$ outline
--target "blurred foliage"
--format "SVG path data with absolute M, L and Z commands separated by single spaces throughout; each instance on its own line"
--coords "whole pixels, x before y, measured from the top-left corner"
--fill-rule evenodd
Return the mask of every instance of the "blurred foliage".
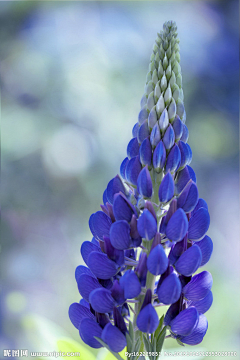
M 186 111 L 193 157 L 192 165 L 197 175 L 200 196 L 208 201 L 211 217 L 210 235 L 214 243 L 214 255 L 206 268 L 213 273 L 214 304 L 208 313 L 209 329 L 200 348 L 209 351 L 239 351 L 239 266 L 238 187 L 238 86 L 239 70 L 238 47 L 238 2 L 230 0 L 224 1 L 74 2 L 4 1 L 0 3 L 0 35 L 2 106 L 2 232 L 3 255 L 1 261 L 3 284 L 1 307 L 2 326 L 1 349 L 28 349 L 32 351 L 57 351 L 57 340 L 66 339 L 59 346 L 80 346 L 87 358 L 110 359 L 104 349 L 96 350 L 85 347 L 68 318 L 68 306 L 80 298 L 74 278 L 74 268 L 82 262 L 78 251 L 83 241 L 92 238 L 87 224 L 89 216 L 99 209 L 102 194 L 109 180 L 119 172 L 119 166 L 126 153 L 126 147 L 139 111 L 149 59 L 155 38 L 164 21 L 171 19 L 176 21 L 179 31 Z M 170 339 L 165 341 L 165 350 L 176 349 L 176 343 Z

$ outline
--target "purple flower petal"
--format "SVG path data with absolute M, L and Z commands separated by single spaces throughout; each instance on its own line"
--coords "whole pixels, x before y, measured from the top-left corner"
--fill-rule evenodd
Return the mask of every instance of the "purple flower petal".
M 109 236 L 109 232 L 112 222 L 109 216 L 107 216 L 104 212 L 100 211 L 98 211 L 94 214 L 92 214 L 89 220 L 89 226 L 92 233 L 95 238 L 98 239 L 103 240 L 103 236 Z
M 120 279 L 120 284 L 123 289 L 124 289 L 124 295 L 126 299 L 131 299 L 136 297 L 140 294 L 141 290 L 141 285 L 139 281 L 138 277 L 134 271 L 129 270 L 128 269 Z
M 95 278 L 94 274 L 93 274 L 89 268 L 82 265 L 80 265 L 76 268 L 75 273 L 75 278 L 78 283 L 79 278 L 82 274 L 86 274 Z
M 137 186 L 137 179 L 140 172 L 142 168 L 139 158 L 139 156 L 133 157 L 135 158 L 130 159 L 126 167 L 125 174 L 126 180 L 133 184 L 133 185 Z
M 149 134 L 148 122 L 146 119 L 141 125 L 139 128 L 137 135 L 138 142 L 141 144 L 144 140 L 146 138 L 150 135 Z
M 143 166 L 147 165 L 150 166 L 152 161 L 152 149 L 150 141 L 148 137 L 146 138 L 145 138 L 141 145 L 139 150 L 140 160 Z
M 96 312 L 101 313 L 107 313 L 112 311 L 114 306 L 115 306 L 115 301 L 111 295 L 111 291 L 107 289 L 103 288 L 99 288 L 92 291 L 89 296 L 89 301 L 92 307 Z
M 114 247 L 119 250 L 121 250 L 128 249 L 130 244 L 130 227 L 127 221 L 123 220 L 119 220 L 112 224 L 110 231 L 110 239 L 113 246 Z
M 168 266 L 168 259 L 162 246 L 163 245 L 158 244 L 154 249 L 152 249 L 148 257 L 147 262 L 148 271 L 154 275 L 158 275 L 163 274 L 166 270 Z
M 169 221 L 166 228 L 166 236 L 167 236 L 169 240 L 177 242 L 183 239 L 183 238 L 186 234 L 188 229 L 188 222 L 187 217 L 185 213 L 182 209 L 178 209 L 172 216 Z
M 153 128 L 150 136 L 150 141 L 153 149 L 155 148 L 160 141 L 161 137 L 160 130 L 158 123 L 156 123 Z
M 199 320 L 199 315 L 197 309 L 193 307 L 191 307 L 182 311 L 172 320 L 170 324 L 171 330 L 173 333 L 186 336 L 186 335 L 190 335 L 194 328 L 197 324 Z
M 152 182 L 150 174 L 147 166 L 145 166 L 141 171 L 138 177 L 137 183 L 138 185 L 138 190 L 141 195 L 145 197 L 150 198 L 152 195 Z
M 137 137 L 137 133 L 139 128 L 139 123 L 136 123 L 133 127 L 132 131 L 132 135 L 133 137 Z
M 96 251 L 102 253 L 102 252 L 99 246 L 96 245 L 89 241 L 86 241 L 82 243 L 81 248 L 81 254 L 84 261 L 88 266 L 88 258 L 91 252 Z
M 193 301 L 197 301 L 203 299 L 208 293 L 211 289 L 213 281 L 212 276 L 208 271 L 204 271 L 200 273 L 195 275 L 191 280 L 183 289 L 183 293 L 186 299 Z
M 185 143 L 187 142 L 189 136 L 189 132 L 187 127 L 184 123 L 183 126 L 183 132 L 181 138 L 179 139 Z
M 179 298 L 181 294 L 181 288 L 182 290 L 181 284 L 179 279 L 175 273 L 172 273 L 165 278 L 157 290 L 158 297 L 160 302 L 166 305 L 168 305 L 176 302 Z
M 104 328 L 103 332 L 102 333 L 102 340 L 108 345 L 111 350 L 111 351 L 118 352 L 122 351 L 125 347 L 127 344 L 126 338 L 122 332 L 115 326 L 114 326 L 110 323 L 108 323 Z
M 106 188 L 103 194 L 103 202 L 105 206 L 108 200 L 107 199 L 107 190 Z
M 156 147 L 153 154 L 153 163 L 154 169 L 158 172 L 160 172 L 163 168 L 165 164 L 166 160 L 166 150 L 164 145 L 162 141 L 160 141 Z
M 148 112 L 144 107 L 139 113 L 138 117 L 138 121 L 140 125 L 147 119 L 148 119 Z
M 177 204 L 178 208 L 181 208 L 187 213 L 191 212 L 195 207 L 198 201 L 198 190 L 196 184 L 191 180 L 190 180 L 183 190 L 179 197 L 178 196 Z
M 116 177 L 111 180 L 110 181 L 107 186 L 107 197 L 109 204 L 111 204 L 112 206 L 114 197 L 115 194 L 120 192 L 125 193 L 125 188 L 119 175 L 116 176 Z
M 167 109 L 165 108 L 161 115 L 159 119 L 159 126 L 162 132 L 166 132 L 165 131 L 169 124 L 169 117 Z
M 125 172 L 127 165 L 129 162 L 129 160 L 127 156 L 122 162 L 120 166 L 120 174 L 124 180 L 125 178 L 126 180 L 126 176 Z
M 135 211 L 133 207 L 129 201 L 125 198 L 123 194 L 119 193 L 114 195 L 113 208 L 113 213 L 116 220 L 125 220 L 128 222 L 130 222 L 133 214 Z
M 113 247 L 109 238 L 104 237 L 104 244 L 105 252 L 109 258 L 110 259 L 117 263 L 120 266 L 124 264 L 124 252 L 123 250 L 119 250 Z
M 165 169 L 165 172 L 170 171 L 171 173 L 175 172 L 178 168 L 180 163 L 181 158 L 181 154 L 179 149 L 177 145 L 175 144 L 174 144 L 167 157 Z
M 115 280 L 111 289 L 111 294 L 114 299 L 118 305 L 122 305 L 125 302 L 126 298 L 124 295 L 124 290 L 120 285 L 118 280 Z
M 119 310 L 119 308 L 115 307 L 114 306 L 113 312 L 114 322 L 116 327 L 117 327 L 125 336 L 128 331 L 123 317 Z
M 181 193 L 181 192 L 189 181 L 191 178 L 196 184 L 196 176 L 193 170 L 190 166 L 187 165 L 183 170 L 179 171 L 178 170 L 177 176 L 175 180 L 175 184 L 177 194 Z
M 90 309 L 90 305 L 86 300 L 82 298 L 79 303 L 81 305 L 89 309 Z
M 114 261 L 110 260 L 106 254 L 93 251 L 89 256 L 88 259 L 88 265 L 90 269 L 97 278 L 102 279 L 108 279 L 115 275 L 116 275 L 119 270 L 119 267 Z
M 208 206 L 205 200 L 201 198 L 200 197 L 196 206 L 192 212 L 192 216 L 195 214 L 198 209 L 202 207 L 206 209 L 207 210 L 208 210 Z
M 171 149 L 174 144 L 175 138 L 175 134 L 173 128 L 171 124 L 170 123 L 164 135 L 163 140 L 163 144 L 164 142 L 165 147 L 167 150 Z
M 90 318 L 95 319 L 95 318 L 92 312 L 86 307 L 78 303 L 74 303 L 70 305 L 69 310 L 69 317 L 73 325 L 78 329 L 81 322 L 84 318 Z
M 179 313 L 179 301 L 178 301 L 174 303 L 168 308 L 168 309 L 166 314 L 164 318 L 164 324 L 165 326 L 169 326 L 171 322 Z
M 86 318 L 81 321 L 79 332 L 81 338 L 84 342 L 85 343 L 93 348 L 100 348 L 103 346 L 93 337 L 95 336 L 101 338 L 102 333 L 102 329 L 98 323 L 95 320 Z
M 147 239 L 147 240 L 151 240 L 153 238 L 157 231 L 157 223 L 154 217 L 149 210 L 145 209 L 144 209 L 142 214 L 141 215 L 138 220 L 137 227 L 139 233 L 141 237 Z
M 202 259 L 202 255 L 200 250 L 198 246 L 197 245 L 193 245 L 182 254 L 175 264 L 175 269 L 176 267 L 177 272 L 185 276 L 189 276 L 196 272 L 201 263 Z
M 200 249 L 202 254 L 202 261 L 200 265 L 200 266 L 204 266 L 209 260 L 211 256 L 213 249 L 213 243 L 210 237 L 206 235 L 202 240 L 197 242 L 196 245 L 199 246 Z
M 102 288 L 102 287 L 96 278 L 92 278 L 94 277 L 87 275 L 83 274 L 79 277 L 78 282 L 78 288 L 81 295 L 88 303 L 89 301 L 89 295 L 94 289 L 98 288 Z
M 127 147 L 127 154 L 129 159 L 130 159 L 138 155 L 139 153 L 139 144 L 137 138 L 138 137 L 133 137 L 135 138 L 131 139 Z
M 183 124 L 178 115 L 177 115 L 174 120 L 173 124 L 172 124 L 175 135 L 175 139 L 177 140 L 180 139 L 183 133 L 184 124 Z
M 179 337 L 179 340 L 184 343 L 190 345 L 196 345 L 200 343 L 201 343 L 202 340 L 206 333 L 208 328 L 208 324 L 207 320 L 205 316 L 201 314 L 199 317 L 199 320 L 197 325 L 191 334 L 187 336 L 183 336 Z
M 145 333 L 152 333 L 157 329 L 159 322 L 158 315 L 152 304 L 148 304 L 142 309 L 138 315 L 136 323 L 140 331 L 144 332 Z
M 198 301 L 190 301 L 188 302 L 188 306 L 192 306 L 196 308 L 197 309 L 199 314 L 203 314 L 208 311 L 212 304 L 213 300 L 213 296 L 211 291 L 209 291 L 207 295 L 202 299 Z
M 210 217 L 208 211 L 204 208 L 199 208 L 195 214 L 191 217 L 189 221 L 188 232 L 188 239 L 196 241 L 201 240 L 206 233 L 209 227 L 210 223 Z
M 160 185 L 158 194 L 160 202 L 166 203 L 173 197 L 174 193 L 174 181 L 172 176 L 170 172 L 168 172 L 164 177 Z

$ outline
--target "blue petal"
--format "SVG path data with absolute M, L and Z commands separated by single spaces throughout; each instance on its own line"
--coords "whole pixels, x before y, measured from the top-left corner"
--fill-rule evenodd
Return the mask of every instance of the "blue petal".
M 147 166 L 146 165 L 141 171 L 138 177 L 137 183 L 138 185 L 138 190 L 141 195 L 145 197 L 150 198 L 152 195 L 152 182 L 150 174 Z
M 130 159 L 138 155 L 139 151 L 139 144 L 137 138 L 138 137 L 133 137 L 135 138 L 131 139 L 127 147 L 127 154 L 129 159 Z
M 154 249 L 152 249 L 148 257 L 147 262 L 148 271 L 154 275 L 158 275 L 163 274 L 166 270 L 168 266 L 168 259 L 162 246 L 163 245 L 158 244 Z
M 211 256 L 213 249 L 213 243 L 210 237 L 206 235 L 202 240 L 196 243 L 197 247 L 198 245 L 200 249 L 202 254 L 202 261 L 200 265 L 200 266 L 204 266 L 209 260 Z
M 118 266 L 114 261 L 110 260 L 106 254 L 93 251 L 89 256 L 88 261 L 88 265 L 90 269 L 97 278 L 102 279 L 108 279 L 115 275 L 116 275 L 119 270 Z
M 183 133 L 184 124 L 182 122 L 179 117 L 180 116 L 176 116 L 174 121 L 173 124 L 172 124 L 175 135 L 175 139 L 177 140 L 180 139 Z
M 82 274 L 86 274 L 90 276 L 95 277 L 94 275 L 89 268 L 82 265 L 80 265 L 76 268 L 75 273 L 75 278 L 78 283 L 79 278 Z
M 101 313 L 107 313 L 112 311 L 115 304 L 115 301 L 111 295 L 111 291 L 107 289 L 103 288 L 99 288 L 92 291 L 89 296 L 89 301 L 92 307 L 96 312 Z
M 130 227 L 126 220 L 119 220 L 112 224 L 110 231 L 110 239 L 113 246 L 114 247 L 117 249 L 121 250 L 128 249 L 130 244 Z
M 84 261 L 88 266 L 88 258 L 91 252 L 95 251 L 99 252 L 103 253 L 102 252 L 99 246 L 96 245 L 89 241 L 84 241 L 81 246 L 81 254 Z
M 121 313 L 121 309 L 114 307 L 113 312 L 114 322 L 116 327 L 117 327 L 125 336 L 128 331 L 123 317 Z
M 161 138 L 160 129 L 158 123 L 156 123 L 153 128 L 150 136 L 150 141 L 153 149 L 154 148 L 155 148 L 159 142 Z
M 109 204 L 111 204 L 112 206 L 114 197 L 115 194 L 120 192 L 125 193 L 125 188 L 120 177 L 117 175 L 116 177 L 111 180 L 110 181 L 107 186 L 107 197 Z
M 102 288 L 97 279 L 96 279 L 91 276 L 83 274 L 83 275 L 80 276 L 78 280 L 78 288 L 81 295 L 88 303 L 89 301 L 89 295 L 93 290 L 98 288 Z
M 153 107 L 150 112 L 148 118 L 148 125 L 150 130 L 153 129 L 154 125 L 156 124 L 158 119 L 157 118 L 156 107 Z
M 80 325 L 79 333 L 81 338 L 84 342 L 85 343 L 93 348 L 99 348 L 103 346 L 93 337 L 95 336 L 101 338 L 102 333 L 102 329 L 98 323 L 95 320 L 86 318 L 84 319 L 83 319 Z
M 78 329 L 81 322 L 84 318 L 90 318 L 95 319 L 95 318 L 92 312 L 86 307 L 78 303 L 74 303 L 70 305 L 69 310 L 69 317 L 73 325 Z
M 201 251 L 197 245 L 193 245 L 183 253 L 175 264 L 175 269 L 176 267 L 177 272 L 185 276 L 189 276 L 196 272 L 201 263 L 202 257 Z
M 165 168 L 165 172 L 170 171 L 171 173 L 175 172 L 178 168 L 180 163 L 181 158 L 181 154 L 179 149 L 177 145 L 175 144 L 174 144 L 168 155 Z
M 169 118 L 168 113 L 166 108 L 165 108 L 161 115 L 159 119 L 159 126 L 162 132 L 164 132 L 168 126 L 169 124 Z
M 89 309 L 90 309 L 90 305 L 86 300 L 82 298 L 79 303 L 81 305 Z
M 91 241 L 93 244 L 98 246 L 99 247 L 100 247 L 99 242 L 98 240 L 97 240 L 93 237 Z
M 195 208 L 194 209 L 192 213 L 192 217 L 196 212 L 197 210 L 202 207 L 206 209 L 207 210 L 208 210 L 208 206 L 205 200 L 201 198 L 199 198 L 198 203 L 197 203 Z
M 89 220 L 89 226 L 92 233 L 95 238 L 98 239 L 103 240 L 103 236 L 109 236 L 109 232 L 112 222 L 109 216 L 107 216 L 104 212 L 100 211 L 98 211 L 94 214 L 92 214 Z
M 164 177 L 160 185 L 158 194 L 160 202 L 166 203 L 173 197 L 174 193 L 174 181 L 172 176 L 170 172 L 168 172 Z
M 200 343 L 201 343 L 202 340 L 206 333 L 208 328 L 208 324 L 207 320 L 205 316 L 201 314 L 199 317 L 199 320 L 197 325 L 191 334 L 187 336 L 183 336 L 179 337 L 179 340 L 184 343 L 190 345 L 196 345 Z
M 189 136 L 189 132 L 187 127 L 184 123 L 183 126 L 183 132 L 181 138 L 179 139 L 185 143 L 187 142 Z
M 152 304 L 148 304 L 141 310 L 137 318 L 137 319 L 136 323 L 140 331 L 147 333 L 152 333 L 157 329 L 159 322 L 158 315 Z
M 139 233 L 141 237 L 147 239 L 147 240 L 151 240 L 153 238 L 157 231 L 157 223 L 154 217 L 149 210 L 145 209 L 144 209 L 142 214 L 141 215 L 138 220 L 137 227 Z
M 130 222 L 134 211 L 133 207 L 121 193 L 119 194 L 115 194 L 114 198 L 113 207 L 113 213 L 116 220 L 125 220 L 128 222 Z
M 152 149 L 150 141 L 148 137 L 146 138 L 145 138 L 141 145 L 139 150 L 140 160 L 143 166 L 147 165 L 150 166 L 152 161 Z
M 196 178 L 195 174 L 193 170 L 190 166 L 186 166 L 185 168 L 177 173 L 177 176 L 175 180 L 176 191 L 178 194 L 181 193 L 181 192 L 189 181 L 191 178 L 196 184 Z
M 186 335 L 190 335 L 194 328 L 197 324 L 199 320 L 199 316 L 198 311 L 193 306 L 182 311 L 172 320 L 170 324 L 171 330 L 173 333 L 186 336 Z
M 138 131 L 137 138 L 139 143 L 141 144 L 144 140 L 146 138 L 150 135 L 149 134 L 148 122 L 146 119 L 141 125 Z
M 107 199 L 107 190 L 106 188 L 103 194 L 103 202 L 105 206 L 108 200 Z
M 139 281 L 138 277 L 134 271 L 129 270 L 128 269 L 120 279 L 120 284 L 123 289 L 124 289 L 124 295 L 126 299 L 131 299 L 136 297 L 140 294 L 141 290 L 141 285 Z
M 160 141 L 156 147 L 153 154 L 153 165 L 155 170 L 159 172 L 164 167 L 166 159 L 166 150 L 164 145 L 162 141 Z
M 168 309 L 166 314 L 164 318 L 164 324 L 165 326 L 169 326 L 171 321 L 179 314 L 179 301 L 178 301 L 174 303 L 168 308 Z
M 126 180 L 133 184 L 133 185 L 137 186 L 137 179 L 140 172 L 142 168 L 139 158 L 139 156 L 133 157 L 135 158 L 130 159 L 126 167 L 125 176 L 126 174 Z
M 104 237 L 104 246 L 105 252 L 109 258 L 115 262 L 120 266 L 124 264 L 124 252 L 123 250 L 119 250 L 113 247 L 109 238 Z
M 137 137 L 137 133 L 139 128 L 139 123 L 136 123 L 133 127 L 132 131 L 132 135 L 133 137 Z
M 114 326 L 110 323 L 108 323 L 104 328 L 103 332 L 102 333 L 102 340 L 108 345 L 111 350 L 111 351 L 118 352 L 122 351 L 125 347 L 127 344 L 126 338 L 122 332 L 115 326 Z
M 177 242 L 183 239 L 183 238 L 186 234 L 188 229 L 188 222 L 187 217 L 185 213 L 182 209 L 178 209 L 172 216 L 169 221 L 166 228 L 166 236 L 167 236 L 169 240 Z
M 178 144 L 180 151 L 181 155 L 181 159 L 179 168 L 181 169 L 185 167 L 186 165 L 190 163 L 191 159 L 191 150 L 189 145 L 184 143 L 185 142 L 179 141 Z
M 190 282 L 183 288 L 183 293 L 186 299 L 193 301 L 197 301 L 203 299 L 208 293 L 211 289 L 213 281 L 212 276 L 208 271 L 204 271 L 200 273 L 195 275 L 194 275 Z
M 188 306 L 192 306 L 196 308 L 197 309 L 199 314 L 203 314 L 209 310 L 212 304 L 213 300 L 213 296 L 211 291 L 209 291 L 207 295 L 202 299 L 198 301 L 190 301 L 188 302 Z
M 178 208 L 181 208 L 187 213 L 191 212 L 195 207 L 198 201 L 198 190 L 196 184 L 191 180 L 190 180 L 180 195 L 177 201 L 177 204 Z
M 163 142 L 165 146 L 165 147 L 167 150 L 171 149 L 171 148 L 174 144 L 175 138 L 175 134 L 173 128 L 171 124 L 170 123 L 165 133 L 163 138 Z
M 124 180 L 125 178 L 126 180 L 126 176 L 125 172 L 127 165 L 129 162 L 129 160 L 127 156 L 122 162 L 120 166 L 120 174 Z
M 176 302 L 179 298 L 181 294 L 181 288 L 182 290 L 181 284 L 179 279 L 175 273 L 172 273 L 164 279 L 160 286 L 157 290 L 158 297 L 160 302 L 166 305 L 168 305 Z
M 124 290 L 120 285 L 118 280 L 114 280 L 113 286 L 112 286 L 111 290 L 111 294 L 114 299 L 118 305 L 122 305 L 125 301 L 126 299 L 124 295 Z
M 147 268 L 147 257 L 146 253 L 142 251 L 139 258 L 139 262 L 136 268 L 136 273 L 140 281 L 142 286 L 145 286 L 147 273 L 148 269 Z
M 187 142 L 186 145 L 188 150 L 188 154 L 187 165 L 191 163 L 192 159 L 192 152 L 191 148 Z
M 139 112 L 138 119 L 139 124 L 142 124 L 147 118 L 148 120 L 148 111 L 144 108 Z
M 189 222 L 188 231 L 188 239 L 196 241 L 201 240 L 206 233 L 209 227 L 210 223 L 210 217 L 208 212 L 205 208 L 201 208 L 190 218 Z

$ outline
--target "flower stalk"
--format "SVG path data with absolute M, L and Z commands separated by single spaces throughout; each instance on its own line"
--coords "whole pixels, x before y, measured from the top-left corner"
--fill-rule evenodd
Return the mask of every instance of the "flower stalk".
M 210 259 L 213 248 L 212 240 L 206 234 L 209 227 L 210 219 L 206 202 L 199 197 L 195 173 L 189 165 L 192 158 L 192 151 L 187 142 L 188 138 L 181 73 L 179 49 L 176 24 L 171 21 L 165 23 L 154 44 L 137 123 L 133 126 L 132 137 L 127 147 L 127 155 L 120 167 L 120 173 L 109 182 L 103 196 L 102 210 L 90 215 L 89 226 L 93 236 L 92 241 L 85 241 L 81 247 L 81 253 L 86 266 L 81 265 L 77 267 L 75 275 L 79 291 L 82 298 L 79 303 L 72 304 L 69 309 L 69 315 L 73 324 L 79 331 L 81 339 L 88 345 L 94 348 L 106 347 L 119 359 L 119 352 L 126 348 L 128 353 L 137 353 L 141 351 L 160 352 L 165 339 L 172 337 L 180 344 L 194 345 L 200 343 L 206 334 L 208 323 L 204 314 L 212 304 L 212 278 L 210 273 L 206 271 L 194 275 L 198 268 L 205 265 Z M 166 313 L 160 320 L 156 309 L 161 306 L 168 306 Z M 130 360 L 138 358 L 131 355 Z M 150 356 L 150 360 L 156 359 Z

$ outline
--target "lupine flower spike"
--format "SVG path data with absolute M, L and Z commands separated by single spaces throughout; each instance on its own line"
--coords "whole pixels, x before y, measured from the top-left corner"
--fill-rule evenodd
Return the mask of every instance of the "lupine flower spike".
M 78 287 L 82 299 L 69 307 L 69 318 L 77 329 L 83 342 L 94 348 L 106 347 L 120 360 L 119 352 L 125 348 L 130 353 L 141 351 L 160 352 L 165 338 L 173 337 L 180 344 L 196 345 L 202 341 L 208 328 L 208 323 L 205 314 L 212 305 L 212 275 L 207 271 L 199 271 L 210 259 L 213 248 L 212 240 L 206 234 L 209 227 L 210 219 L 206 202 L 199 197 L 195 173 L 189 165 L 192 158 L 192 152 L 188 142 L 188 132 L 185 113 L 179 50 L 176 24 L 171 21 L 165 23 L 154 44 L 137 123 L 133 126 L 132 137 L 127 146 L 127 155 L 120 167 L 120 174 L 110 180 L 103 194 L 103 203 L 100 210 L 90 216 L 89 225 L 93 237 L 91 241 L 84 241 L 81 247 L 81 254 L 86 266 L 78 265 L 75 275 Z M 169 306 L 164 316 L 160 320 L 157 312 L 157 306 Z

